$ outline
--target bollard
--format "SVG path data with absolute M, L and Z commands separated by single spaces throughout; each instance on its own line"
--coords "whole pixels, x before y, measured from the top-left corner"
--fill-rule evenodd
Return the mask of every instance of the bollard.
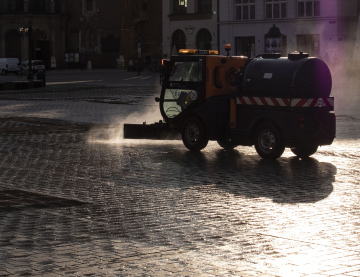
M 41 80 L 42 82 L 42 87 L 45 87 L 46 85 L 46 75 L 44 71 L 40 70 L 39 72 L 38 70 L 37 76 L 37 80 Z

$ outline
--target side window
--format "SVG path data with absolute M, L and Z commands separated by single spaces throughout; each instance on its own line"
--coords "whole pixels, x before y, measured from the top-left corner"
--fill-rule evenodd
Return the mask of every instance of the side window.
M 166 89 L 164 96 L 163 109 L 165 113 L 168 118 L 173 118 L 175 117 L 183 111 L 187 109 L 197 98 L 198 97 L 198 93 L 194 90 L 182 89 Z

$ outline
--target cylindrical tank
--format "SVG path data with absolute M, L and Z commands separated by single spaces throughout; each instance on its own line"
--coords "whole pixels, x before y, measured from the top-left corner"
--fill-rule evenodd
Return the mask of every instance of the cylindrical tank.
M 265 54 L 260 58 L 253 59 L 246 67 L 243 78 L 242 94 L 250 96 L 257 96 L 289 98 L 316 98 L 321 97 L 325 98 L 330 95 L 332 86 L 332 80 L 330 71 L 325 62 L 317 58 L 309 58 L 308 54 L 300 53 L 295 52 L 288 55 L 288 57 L 280 57 L 280 54 Z

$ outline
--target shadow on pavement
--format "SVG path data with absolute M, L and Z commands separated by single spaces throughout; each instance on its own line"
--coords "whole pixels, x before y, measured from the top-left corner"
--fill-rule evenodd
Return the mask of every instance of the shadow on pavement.
M 296 157 L 285 158 L 281 158 L 277 160 L 265 160 L 256 155 L 246 155 L 241 153 L 236 149 L 232 151 L 218 150 L 206 152 L 194 152 L 174 149 L 166 154 L 162 153 L 158 158 L 162 160 L 164 164 L 164 177 L 168 171 L 177 178 L 182 187 L 202 184 L 204 185 L 215 184 L 217 188 L 232 194 L 252 198 L 264 197 L 269 198 L 278 203 L 311 203 L 319 201 L 328 197 L 333 192 L 333 184 L 337 170 L 333 164 L 318 161 L 314 158 L 310 158 L 305 160 L 301 160 Z

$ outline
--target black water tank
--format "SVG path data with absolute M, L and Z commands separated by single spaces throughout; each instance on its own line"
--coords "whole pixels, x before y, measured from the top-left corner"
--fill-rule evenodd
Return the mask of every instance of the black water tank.
M 253 59 L 246 67 L 243 79 L 243 94 L 250 96 L 278 97 L 285 98 L 315 98 L 322 97 L 326 98 L 330 95 L 332 86 L 332 80 L 330 71 L 325 62 L 317 58 L 309 58 L 308 54 L 300 53 L 295 53 L 289 54 L 287 58 L 274 54 L 268 55 L 264 55 L 260 58 Z

